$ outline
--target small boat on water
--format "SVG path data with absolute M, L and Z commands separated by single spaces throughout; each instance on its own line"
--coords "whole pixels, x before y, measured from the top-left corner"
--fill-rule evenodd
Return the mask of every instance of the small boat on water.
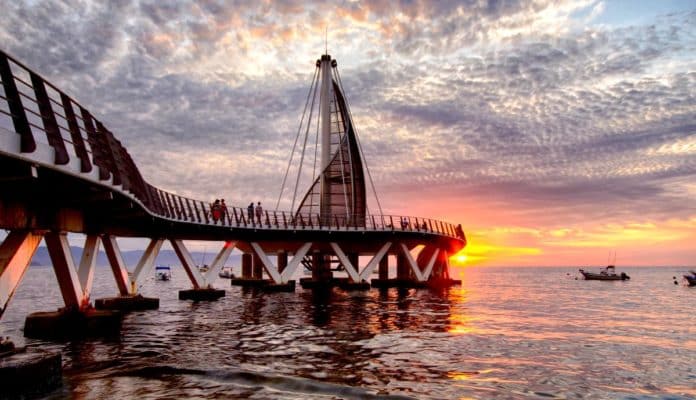
M 202 265 L 204 266 L 198 266 L 199 271 L 204 273 L 208 271 L 209 270 L 209 266 L 206 264 Z
M 155 275 L 157 280 L 162 281 L 169 281 L 171 278 L 171 268 L 168 266 L 156 266 L 155 271 Z
M 692 270 L 687 274 L 684 274 L 683 277 L 687 280 L 688 284 L 688 286 L 696 286 L 696 271 Z
M 605 268 L 602 268 L 599 273 L 594 273 L 585 271 L 582 269 L 579 270 L 583 276 L 585 280 L 600 280 L 609 281 L 622 280 L 626 280 L 631 279 L 626 273 L 622 272 L 618 275 L 615 271 L 615 267 L 612 265 L 610 265 Z
M 234 274 L 232 272 L 232 267 L 223 267 L 218 274 L 219 277 L 222 278 L 229 279 L 234 278 Z

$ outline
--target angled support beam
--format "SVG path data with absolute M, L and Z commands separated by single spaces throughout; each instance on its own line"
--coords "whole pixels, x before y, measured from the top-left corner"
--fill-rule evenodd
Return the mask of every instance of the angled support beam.
M 237 243 L 233 241 L 226 241 L 222 249 L 215 258 L 210 266 L 208 271 L 205 276 L 205 282 L 212 282 L 218 274 L 221 269 L 229 258 L 230 254 L 234 249 Z
M 27 231 L 11 231 L 0 246 L 0 318 L 4 312 L 17 287 L 18 287 L 43 236 L 42 234 L 37 234 Z
M 278 272 L 276 266 L 272 264 L 268 257 L 264 251 L 257 242 L 251 242 L 250 244 L 256 254 L 261 261 L 265 269 L 268 274 L 277 285 L 283 283 L 281 276 Z
M 408 263 L 416 276 L 416 279 L 420 282 L 425 282 L 428 278 L 433 268 L 437 254 L 440 250 L 436 250 L 434 255 L 430 258 L 430 262 L 428 264 L 428 268 L 426 268 L 426 273 L 423 273 L 408 249 L 405 244 L 401 243 L 401 248 Z
M 358 266 L 353 266 L 349 259 L 345 254 L 340 248 L 337 243 L 331 242 L 330 244 L 335 253 L 338 257 L 344 267 L 350 278 L 352 282 L 358 283 L 361 282 L 359 274 L 357 270 Z
M 391 246 L 392 242 L 386 242 L 382 247 L 373 257 L 365 268 L 360 274 L 360 280 L 363 281 L 367 279 L 373 272 L 385 255 Z
M 131 290 L 132 294 L 136 293 L 138 285 L 141 281 L 143 276 L 146 276 L 152 272 L 155 260 L 164 241 L 161 239 L 151 239 L 145 251 L 142 255 L 132 275 L 131 282 Z
M 196 266 L 189 252 L 186 248 L 182 240 L 171 239 L 170 242 L 183 266 L 189 278 L 195 289 L 205 288 L 205 279 Z
M 45 235 L 45 240 L 48 250 L 59 285 L 64 302 L 66 307 L 70 308 L 83 309 L 88 306 L 89 299 L 84 299 L 84 293 L 74 263 L 66 233 L 60 232 L 50 232 Z
M 300 264 L 303 258 L 305 257 L 312 245 L 312 242 L 307 242 L 301 247 L 297 251 L 287 265 L 283 271 L 281 277 L 282 283 L 287 283 L 295 272 L 295 271 Z
M 91 290 L 93 285 L 93 281 L 100 240 L 98 235 L 91 234 L 87 236 L 84 247 L 78 271 L 78 277 L 83 293 L 83 300 L 88 302 L 91 295 Z
M 424 280 L 428 280 L 432 272 L 435 262 L 440 251 L 439 247 L 434 252 L 430 259 L 428 264 L 426 267 L 425 271 L 423 272 L 423 276 Z
M 110 264 L 119 292 L 121 296 L 126 296 L 130 294 L 130 282 L 129 273 L 124 263 L 115 237 L 108 235 L 103 235 L 102 240 L 106 254 Z

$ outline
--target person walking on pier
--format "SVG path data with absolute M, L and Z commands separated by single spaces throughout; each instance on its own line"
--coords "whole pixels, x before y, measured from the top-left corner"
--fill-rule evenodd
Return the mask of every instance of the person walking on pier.
M 211 216 L 214 223 L 217 224 L 217 222 L 220 218 L 221 211 L 220 208 L 220 200 L 216 199 L 212 205 L 211 203 Z
M 221 199 L 220 207 L 221 215 L 221 219 L 223 224 L 225 224 L 226 219 L 227 221 L 228 214 L 228 210 L 224 199 Z
M 260 202 L 258 202 L 256 207 L 255 210 L 258 223 L 260 225 L 262 224 L 261 219 L 262 221 L 263 209 Z
M 254 206 L 252 201 L 247 208 L 248 219 L 251 224 L 255 223 L 254 222 Z

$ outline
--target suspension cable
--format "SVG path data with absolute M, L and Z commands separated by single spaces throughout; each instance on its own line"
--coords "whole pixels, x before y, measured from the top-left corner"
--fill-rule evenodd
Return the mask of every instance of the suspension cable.
M 362 159 L 365 165 L 373 192 L 379 209 L 380 215 L 384 215 L 382 209 L 376 189 L 373 181 L 369 167 L 367 163 L 361 143 L 359 139 L 359 135 L 354 125 L 353 128 L 360 153 Z M 348 113 L 351 121 L 353 120 L 352 113 L 350 109 L 349 103 L 346 97 L 343 87 L 341 78 L 340 73 L 336 67 L 336 74 L 338 79 L 338 83 L 344 95 L 345 102 Z
M 293 194 L 293 198 L 291 206 L 291 210 L 294 210 L 294 205 L 296 200 L 297 192 L 299 185 L 299 181 L 301 176 L 302 168 L 304 161 L 304 157 L 306 149 L 308 135 L 310 126 L 310 122 L 312 118 L 318 85 L 317 83 L 313 92 L 312 99 L 310 107 L 310 112 L 307 121 L 308 121 L 307 126 L 305 133 L 303 147 L 300 160 L 300 163 L 296 180 L 295 189 Z
M 275 211 L 278 211 L 279 206 L 285 186 L 286 182 L 294 155 L 300 134 L 303 122 L 309 101 L 310 96 L 312 92 L 313 87 L 318 75 L 318 68 L 315 69 L 307 96 L 301 119 L 293 146 L 289 161 L 284 176 L 282 183 L 281 188 L 279 195 L 278 200 L 275 207 Z
M 317 164 L 319 143 L 320 121 L 319 116 L 316 120 L 315 138 L 313 166 L 312 172 L 312 176 L 310 189 L 311 191 L 317 176 Z M 314 199 L 311 197 L 309 213 L 311 215 L 313 211 L 314 207 Z M 321 109 L 321 101 L 319 104 L 319 109 Z M 318 115 L 322 115 L 320 111 L 318 111 Z M 321 197 L 321 190 L 320 192 L 320 199 Z M 308 123 L 312 123 L 309 120 Z M 321 206 L 321 199 L 320 204 Z

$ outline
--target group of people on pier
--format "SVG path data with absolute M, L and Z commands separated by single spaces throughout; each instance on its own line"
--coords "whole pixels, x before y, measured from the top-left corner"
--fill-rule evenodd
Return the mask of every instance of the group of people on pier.
M 216 199 L 210 206 L 210 213 L 213 223 L 220 221 L 224 223 L 229 216 L 229 212 L 224 199 Z M 247 214 L 249 222 L 253 224 L 256 223 L 261 225 L 264 213 L 263 208 L 260 201 L 255 206 L 252 201 L 247 208 Z
M 224 199 L 216 199 L 211 205 L 211 217 L 214 223 L 220 221 L 224 222 L 228 215 L 228 210 Z
M 263 209 L 261 205 L 261 202 L 257 202 L 257 203 L 256 207 L 252 201 L 247 208 L 247 212 L 248 218 L 251 223 L 254 223 L 254 214 L 257 222 L 260 226 L 262 222 L 263 213 Z
M 229 213 L 224 199 L 216 199 L 211 205 L 210 210 L 210 214 L 214 224 L 220 221 L 223 223 L 229 218 Z M 247 208 L 247 215 L 249 223 L 254 224 L 262 225 L 264 211 L 260 201 L 255 206 L 252 201 Z M 405 230 L 410 228 L 413 229 L 426 231 L 430 230 L 428 225 L 425 220 L 419 226 L 416 222 L 411 225 L 411 223 L 407 217 L 401 217 L 401 228 Z M 455 227 L 455 235 L 461 239 L 465 239 L 465 237 L 461 224 L 460 224 Z

